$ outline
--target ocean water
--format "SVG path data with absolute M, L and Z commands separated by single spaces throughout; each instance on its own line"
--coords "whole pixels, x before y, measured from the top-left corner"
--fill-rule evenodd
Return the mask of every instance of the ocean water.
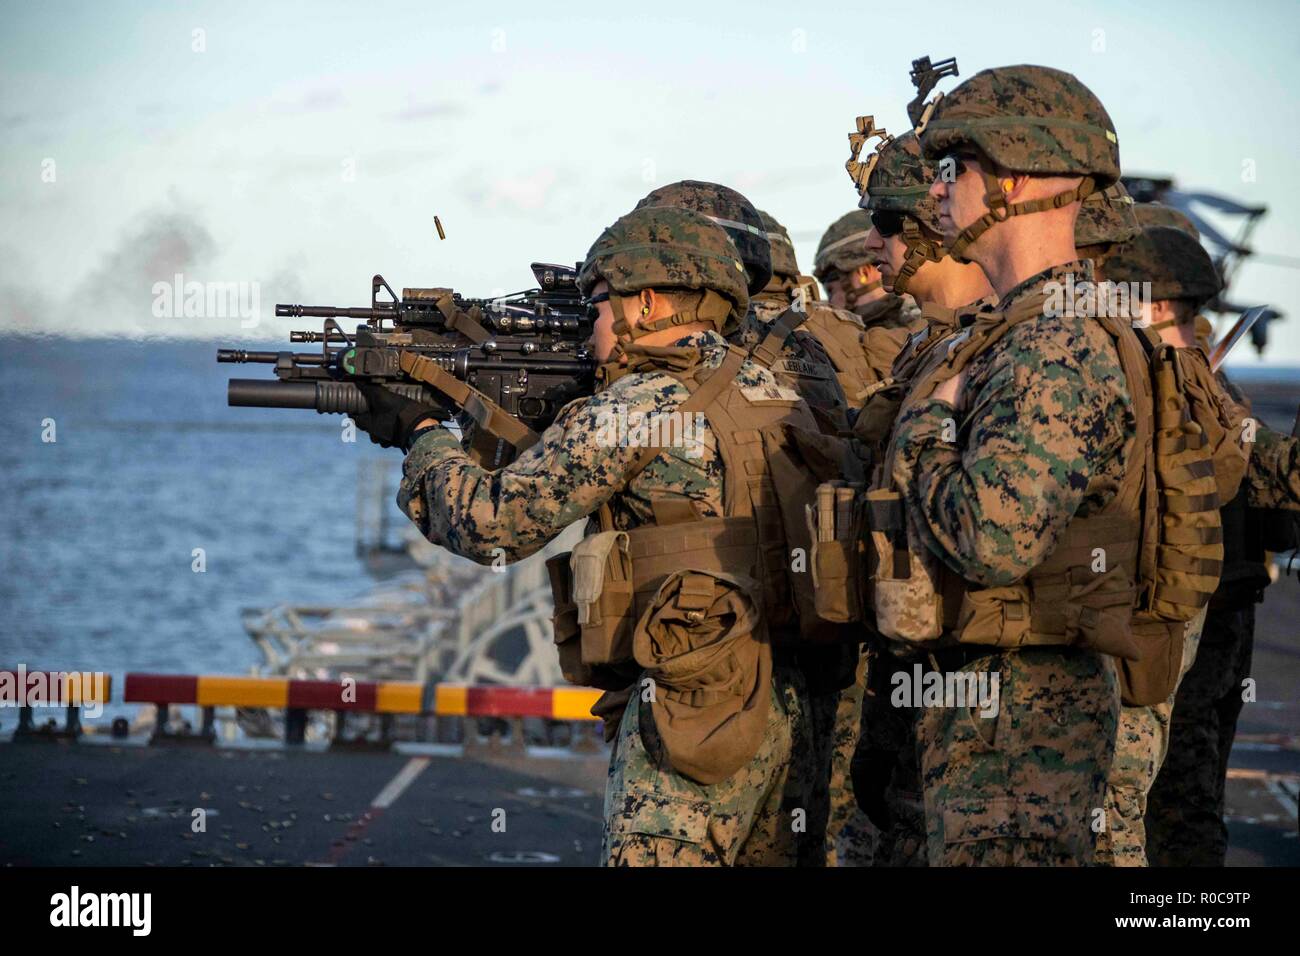
M 356 598 L 373 584 L 355 555 L 354 538 L 358 477 L 363 459 L 400 454 L 373 446 L 362 432 L 355 444 L 341 441 L 340 417 L 293 410 L 227 408 L 227 378 L 270 376 L 268 366 L 215 364 L 216 342 L 135 343 L 7 336 L 0 343 L 0 665 L 106 671 L 114 675 L 114 696 L 120 700 L 124 672 L 244 673 L 262 658 L 241 628 L 239 609 L 282 603 L 336 603 Z M 194 549 L 203 549 L 207 569 L 196 573 Z M 53 421 L 55 442 L 41 440 L 48 421 Z M 243 347 L 275 349 L 285 345 L 269 343 Z

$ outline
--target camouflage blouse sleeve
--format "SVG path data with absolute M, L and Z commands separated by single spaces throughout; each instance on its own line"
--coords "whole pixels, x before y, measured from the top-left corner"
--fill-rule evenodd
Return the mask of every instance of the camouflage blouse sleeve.
M 428 540 L 476 562 L 488 563 L 500 557 L 511 563 L 537 551 L 572 523 L 594 513 L 628 482 L 640 449 L 623 446 L 610 433 L 611 414 L 627 413 L 629 385 L 633 380 L 663 379 L 662 387 L 635 390 L 641 411 L 654 404 L 670 408 L 686 396 L 685 389 L 667 376 L 629 375 L 596 396 L 569 404 L 535 444 L 507 467 L 492 472 L 473 463 L 450 432 L 440 428 L 418 438 L 406 458 L 397 503 Z
M 1248 504 L 1253 507 L 1300 510 L 1300 439 L 1277 432 L 1259 423 L 1256 430 L 1255 445 L 1250 458 L 1245 479 Z
M 1123 382 L 1117 359 L 1096 355 L 1084 359 L 1049 340 L 1018 344 L 1010 341 L 990 363 L 989 371 L 967 385 L 964 418 L 951 404 L 933 399 L 905 412 L 896 429 L 894 479 L 907 501 L 928 547 L 965 579 L 987 586 L 1003 586 L 1017 581 L 1043 561 L 1083 502 L 1100 464 L 1117 463 L 1127 436 L 1120 424 L 1126 417 L 1111 405 L 1109 393 L 1097 387 L 1098 375 L 1115 374 Z

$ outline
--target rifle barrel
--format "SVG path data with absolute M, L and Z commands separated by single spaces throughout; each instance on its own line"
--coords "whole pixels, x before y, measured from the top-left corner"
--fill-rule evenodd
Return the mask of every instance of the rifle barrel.
M 393 317 L 395 310 L 383 308 L 342 308 L 330 306 L 309 306 L 297 304 L 275 304 L 275 317 L 294 317 L 339 318 L 339 317 L 369 321 L 379 318 Z
M 239 364 L 246 363 L 277 364 L 281 355 L 290 355 L 296 365 L 313 365 L 318 366 L 324 364 L 324 357 L 318 353 L 288 353 L 261 351 L 249 351 L 237 349 L 218 349 L 216 361 L 220 363 L 234 363 Z

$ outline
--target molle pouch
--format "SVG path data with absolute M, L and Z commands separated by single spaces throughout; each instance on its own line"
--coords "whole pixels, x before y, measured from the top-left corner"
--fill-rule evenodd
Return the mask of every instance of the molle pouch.
M 627 532 L 609 531 L 587 536 L 571 552 L 570 563 L 576 623 L 580 629 L 581 661 L 586 666 L 621 663 L 632 659 L 632 641 L 634 624 L 632 567 L 628 551 Z
M 816 613 L 821 619 L 835 623 L 854 623 L 862 620 L 862 611 L 858 593 L 859 571 L 857 540 L 832 540 L 814 542 L 812 565 Z
M 749 762 L 764 739 L 772 698 L 771 649 L 760 611 L 760 585 L 752 579 L 713 571 L 688 568 L 668 574 L 637 623 L 633 646 L 636 660 L 652 683 L 651 707 L 641 711 L 642 728 L 651 719 L 669 762 L 676 771 L 705 786 L 725 780 Z
M 1094 573 L 1089 567 L 1076 567 L 1070 569 L 1068 576 L 1068 596 L 1065 603 L 1065 634 L 1069 643 L 1118 658 L 1122 662 L 1137 661 L 1144 655 L 1135 636 L 1133 617 L 1138 590 L 1118 565 L 1102 573 Z
M 1249 408 L 1237 402 L 1231 394 L 1220 386 L 1209 367 L 1207 357 L 1200 349 L 1180 349 L 1176 356 L 1183 375 L 1183 386 L 1192 419 L 1201 426 L 1214 468 L 1216 488 L 1220 503 L 1226 504 L 1236 495 L 1248 465 L 1250 444 L 1242 440 L 1243 421 L 1250 413 Z
M 1153 617 L 1172 624 L 1190 620 L 1208 603 L 1219 584 L 1223 559 L 1223 537 L 1218 489 L 1214 456 L 1203 425 L 1191 416 L 1183 388 L 1185 380 L 1175 349 L 1162 345 L 1152 356 L 1152 376 L 1155 405 L 1154 463 L 1159 493 L 1156 564 L 1148 606 Z M 1200 409 L 1206 426 L 1218 428 L 1209 409 Z
M 553 631 L 562 675 L 566 681 L 583 686 L 593 686 L 593 673 L 591 668 L 583 665 L 581 649 L 581 629 L 577 622 L 577 608 L 572 599 L 572 579 L 570 565 L 570 552 L 550 557 L 546 562 L 554 602 Z
M 817 507 L 805 506 L 812 543 L 811 565 L 817 617 L 840 625 L 862 621 L 862 605 L 859 594 L 860 566 L 858 550 L 861 534 L 858 517 L 860 513 L 856 500 L 860 493 L 860 486 L 837 482 L 827 482 L 817 488 Z
M 1117 660 L 1121 699 L 1126 706 L 1148 706 L 1164 702 L 1176 691 L 1181 671 L 1185 624 L 1158 622 L 1135 622 L 1132 631 L 1141 658 L 1137 660 Z
M 1032 643 L 1031 619 L 1028 587 L 1021 582 L 1013 585 L 966 591 L 962 596 L 957 625 L 959 642 L 1010 648 L 1020 647 Z
M 870 546 L 865 550 L 871 577 L 871 591 L 877 629 L 887 637 L 909 643 L 919 643 L 935 640 L 941 636 L 943 607 L 938 585 L 939 573 L 937 561 L 917 538 L 911 528 L 900 493 L 891 490 L 877 489 L 866 493 L 866 524 L 870 531 Z
M 850 629 L 838 626 L 845 618 L 820 616 L 819 605 L 825 600 L 817 575 L 817 534 L 809 520 L 808 509 L 829 501 L 821 528 L 822 536 L 833 537 L 837 489 L 849 504 L 853 495 L 843 479 L 846 447 L 842 440 L 821 435 L 804 428 L 783 423 L 762 432 L 773 507 L 756 507 L 766 584 L 764 602 L 768 628 L 774 642 L 784 646 L 791 636 L 814 643 L 829 643 L 848 638 Z M 770 513 L 777 521 L 764 517 Z

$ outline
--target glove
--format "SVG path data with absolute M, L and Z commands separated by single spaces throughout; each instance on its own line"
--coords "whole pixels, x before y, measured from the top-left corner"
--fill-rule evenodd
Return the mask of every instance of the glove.
M 406 398 L 382 386 L 367 382 L 356 382 L 366 400 L 368 411 L 352 416 L 355 424 L 369 434 L 371 442 L 386 448 L 399 447 L 405 451 L 416 424 L 427 418 L 438 420 L 444 415 L 443 408 Z

